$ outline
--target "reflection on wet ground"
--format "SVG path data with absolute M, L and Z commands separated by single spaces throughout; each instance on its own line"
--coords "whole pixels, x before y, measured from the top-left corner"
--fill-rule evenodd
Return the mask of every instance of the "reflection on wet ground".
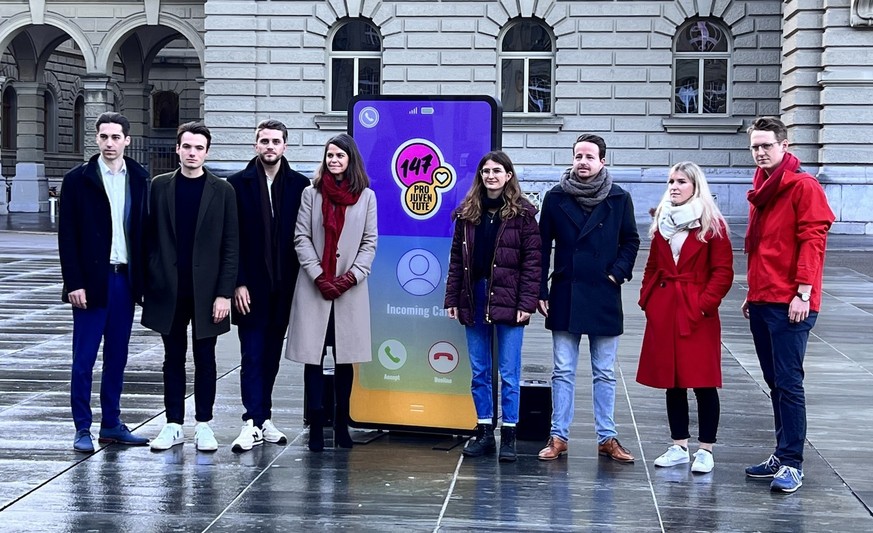
M 722 308 L 724 385 L 715 471 L 706 475 L 692 475 L 687 466 L 657 470 L 651 463 L 669 444 L 663 392 L 636 385 L 634 377 L 644 323 L 635 305 L 639 278 L 625 286 L 626 332 L 620 345 L 616 418 L 623 443 L 638 457 L 634 465 L 622 465 L 597 456 L 593 432 L 589 368 L 580 364 L 575 418 L 569 456 L 548 464 L 535 459 L 542 442 L 519 442 L 519 462 L 499 465 L 494 458 L 462 459 L 459 446 L 446 451 L 446 437 L 393 433 L 348 451 L 329 448 L 322 454 L 308 453 L 302 421 L 302 369 L 284 362 L 276 388 L 274 421 L 290 435 L 288 446 L 266 444 L 240 456 L 229 451 L 240 425 L 238 346 L 235 332 L 220 338 L 218 395 L 213 425 L 221 447 L 215 454 L 196 453 L 193 444 L 193 401 L 189 401 L 187 444 L 159 454 L 145 448 L 104 447 L 90 457 L 73 452 L 69 408 L 70 310 L 59 301 L 60 277 L 53 236 L 0 234 L 0 521 L 3 531 L 252 531 L 264 530 L 441 531 L 659 531 L 860 531 L 873 529 L 873 470 L 869 465 L 873 428 L 873 339 L 870 316 L 873 307 L 873 280 L 846 267 L 827 267 L 824 304 L 806 358 L 809 429 L 803 487 L 794 495 L 771 494 L 766 483 L 745 479 L 742 467 L 766 458 L 773 446 L 772 414 L 746 324 L 739 313 L 745 280 L 739 257 L 735 285 Z M 123 405 L 125 421 L 143 435 L 155 436 L 163 423 L 160 338 L 137 326 L 133 336 Z M 549 378 L 551 339 L 539 320 L 526 330 L 523 377 L 530 379 Z M 99 376 L 96 372 L 93 405 L 98 405 Z

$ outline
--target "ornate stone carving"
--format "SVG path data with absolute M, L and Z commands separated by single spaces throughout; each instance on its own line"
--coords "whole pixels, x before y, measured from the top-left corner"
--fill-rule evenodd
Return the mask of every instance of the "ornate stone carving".
M 850 25 L 853 27 L 873 27 L 873 0 L 852 0 L 850 20 Z

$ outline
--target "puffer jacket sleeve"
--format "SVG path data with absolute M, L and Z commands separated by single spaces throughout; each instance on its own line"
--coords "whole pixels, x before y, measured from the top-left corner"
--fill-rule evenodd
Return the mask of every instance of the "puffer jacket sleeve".
M 542 255 L 540 230 L 535 218 L 536 209 L 531 206 L 530 210 L 525 212 L 522 217 L 521 236 L 520 242 L 521 246 L 520 255 L 521 261 L 519 277 L 519 309 L 526 312 L 532 313 L 536 311 L 539 298 L 542 270 Z
M 451 247 L 444 305 L 444 308 L 459 307 L 459 300 L 464 277 L 463 262 L 463 246 L 465 222 L 460 219 L 456 219 L 454 233 Z

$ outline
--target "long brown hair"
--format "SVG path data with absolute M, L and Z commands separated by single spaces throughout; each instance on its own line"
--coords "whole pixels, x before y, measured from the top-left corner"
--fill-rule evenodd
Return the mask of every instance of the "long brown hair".
M 502 166 L 506 173 L 512 174 L 505 184 L 502 193 L 504 204 L 500 212 L 500 217 L 505 220 L 512 218 L 523 212 L 521 188 L 511 160 L 504 151 L 492 151 L 485 154 L 479 162 L 473 182 L 468 192 L 455 212 L 456 218 L 466 220 L 473 224 L 478 224 L 482 214 L 482 198 L 486 193 L 481 172 L 487 162 L 491 161 Z
M 360 194 L 363 190 L 369 186 L 369 178 L 364 167 L 361 155 L 353 138 L 347 134 L 339 134 L 329 139 L 324 146 L 324 151 L 313 181 L 313 187 L 320 191 L 321 181 L 325 173 L 329 173 L 326 164 L 326 158 L 329 145 L 333 144 L 347 154 L 349 159 L 348 165 L 344 173 L 344 179 L 348 181 L 349 185 L 349 191 L 353 194 Z

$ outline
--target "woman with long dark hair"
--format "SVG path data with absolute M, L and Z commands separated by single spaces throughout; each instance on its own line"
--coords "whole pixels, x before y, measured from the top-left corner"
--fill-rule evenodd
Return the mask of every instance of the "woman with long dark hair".
M 369 180 L 355 141 L 349 135 L 339 134 L 326 142 L 322 159 L 311 186 L 303 191 L 295 232 L 295 247 L 302 267 L 297 279 L 291 313 L 286 358 L 305 364 L 304 379 L 310 429 L 308 448 L 317 452 L 324 449 L 323 361 L 327 346 L 332 346 L 335 365 L 334 445 L 343 448 L 351 448 L 353 444 L 348 431 L 350 395 L 353 377 L 353 364 L 371 361 L 370 311 L 367 281 L 377 246 L 377 215 L 375 194 L 369 187 Z
M 477 437 L 463 450 L 464 456 L 473 457 L 496 453 L 493 422 L 492 377 L 492 339 L 496 332 L 501 390 L 502 425 L 499 459 L 503 463 L 516 461 L 515 438 L 519 412 L 521 357 L 523 330 L 537 306 L 541 269 L 540 235 L 535 217 L 537 209 L 523 196 L 510 158 L 502 150 L 486 153 L 478 164 L 476 175 L 468 193 L 454 213 L 455 223 L 445 301 L 449 316 L 465 326 L 472 373 L 471 391 L 477 415 Z

